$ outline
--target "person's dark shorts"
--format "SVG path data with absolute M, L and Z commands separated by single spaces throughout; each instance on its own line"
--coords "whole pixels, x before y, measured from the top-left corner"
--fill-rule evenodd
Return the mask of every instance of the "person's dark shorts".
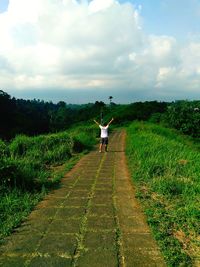
M 103 145 L 108 145 L 108 137 L 106 138 L 100 138 L 100 143 Z

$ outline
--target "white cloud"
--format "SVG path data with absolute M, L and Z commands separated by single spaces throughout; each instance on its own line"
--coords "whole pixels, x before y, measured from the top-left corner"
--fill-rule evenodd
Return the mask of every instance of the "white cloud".
M 182 48 L 174 37 L 164 36 L 146 35 L 141 27 L 140 5 L 137 9 L 130 3 L 121 4 L 116 0 L 95 0 L 91 1 L 59 0 L 55 1 L 47 0 L 10 0 L 8 11 L 0 14 L 0 87 L 11 89 L 27 89 L 40 88 L 45 90 L 49 88 L 83 89 L 92 88 L 100 90 L 105 88 L 118 90 L 122 88 L 131 91 L 140 89 L 147 90 L 158 89 L 165 90 L 169 87 L 180 89 L 184 85 L 187 90 L 197 90 L 197 85 L 200 80 L 200 42 L 192 42 Z
M 162 88 L 165 82 L 170 81 L 173 77 L 176 72 L 176 69 L 173 67 L 161 67 L 160 69 L 159 67 L 157 78 L 157 82 L 156 87 L 158 88 Z
M 112 7 L 112 5 L 113 5 L 117 2 L 114 0 L 94 0 L 90 2 L 89 7 L 89 12 L 93 13 L 101 11 L 106 9 Z
M 187 47 L 182 50 L 181 55 L 183 69 L 187 75 L 194 75 L 199 73 L 200 63 L 200 41 L 199 43 L 195 42 L 196 43 L 192 42 Z

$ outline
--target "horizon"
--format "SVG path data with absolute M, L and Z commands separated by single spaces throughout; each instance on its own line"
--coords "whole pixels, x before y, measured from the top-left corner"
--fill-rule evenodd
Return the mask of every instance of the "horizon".
M 109 107 L 110 103 L 109 97 L 103 99 L 103 98 L 99 100 L 100 99 L 96 99 L 88 102 L 79 102 L 81 103 L 75 102 L 67 102 L 66 100 L 60 99 L 54 101 L 49 98 L 50 99 L 45 99 L 34 97 L 35 98 L 25 97 L 16 97 L 3 90 L 2 91 L 7 94 L 12 98 L 10 99 L 14 98 L 17 100 L 27 100 L 31 101 L 35 100 L 38 101 L 51 102 L 54 104 L 58 104 L 56 103 L 62 102 L 66 103 L 68 105 L 78 105 L 76 106 L 82 105 L 95 104 L 95 102 L 102 102 Z M 114 99 L 111 103 L 118 105 L 128 105 L 140 102 L 142 103 L 149 102 L 155 102 L 162 103 L 160 102 L 168 103 L 172 103 L 184 101 L 192 101 L 190 102 L 196 101 L 200 101 L 200 99 L 179 99 L 169 100 L 165 100 L 159 99 L 161 100 L 153 99 L 147 99 L 139 100 L 139 99 L 132 102 L 123 103 L 121 102 L 115 102 Z
M 62 101 L 81 104 L 97 101 L 106 101 L 111 94 L 116 102 L 124 104 L 139 101 L 160 101 L 195 100 L 200 98 L 200 31 L 198 27 L 200 23 L 200 3 L 196 0 L 187 1 L 155 0 L 152 4 L 147 0 L 73 0 L 64 1 L 59 0 L 55 3 L 49 0 L 17 0 L 1 0 L 0 5 L 0 88 L 16 98 L 31 99 L 38 99 L 55 102 Z

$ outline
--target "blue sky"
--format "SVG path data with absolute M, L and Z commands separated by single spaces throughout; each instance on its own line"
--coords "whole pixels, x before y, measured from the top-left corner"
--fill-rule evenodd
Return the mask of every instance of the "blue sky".
M 8 5 L 9 1 L 7 0 L 1 0 L 0 3 L 0 12 L 3 12 L 7 10 Z
M 171 35 L 181 40 L 181 41 L 185 41 L 192 34 L 199 34 L 200 16 L 200 0 L 132 0 L 131 2 L 136 6 L 142 6 L 142 9 L 140 13 L 142 17 L 144 30 L 148 33 L 154 34 L 165 35 Z M 127 2 L 126 0 L 121 0 L 122 3 Z
M 32 98 L 41 98 L 47 100 L 57 101 L 61 98 L 67 102 L 76 103 L 107 99 L 107 95 L 112 94 L 116 102 L 123 103 L 143 100 L 154 100 L 199 99 L 200 95 L 199 85 L 200 81 L 200 0 L 89 0 L 69 0 L 65 1 L 27 0 L 0 0 L 0 87 L 15 97 Z

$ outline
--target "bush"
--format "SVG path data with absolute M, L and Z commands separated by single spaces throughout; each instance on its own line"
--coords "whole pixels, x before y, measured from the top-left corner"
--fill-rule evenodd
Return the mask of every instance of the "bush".
M 1 160 L 4 156 L 5 157 L 9 155 L 9 150 L 6 144 L 0 139 L 0 150 Z
M 34 145 L 34 138 L 29 137 L 24 135 L 19 135 L 17 136 L 16 136 L 9 146 L 10 152 L 13 157 L 24 157 L 26 155 L 27 151 L 32 149 Z
M 196 138 L 200 138 L 200 101 L 178 101 L 174 103 L 173 103 L 168 106 L 168 109 L 165 115 L 165 121 L 169 126 L 179 130 L 183 133 L 189 135 L 190 135 Z
M 16 136 L 8 146 L 4 142 L 0 140 L 0 151 L 2 156 L 0 160 L 0 182 L 2 185 L 22 187 L 28 189 L 34 188 L 34 185 L 41 185 L 48 182 L 49 170 L 49 166 L 61 164 L 68 160 L 72 155 L 73 152 L 82 152 L 83 150 L 90 149 L 96 143 L 96 134 L 97 130 L 96 127 L 86 126 L 80 126 L 67 132 L 62 132 L 54 134 L 42 135 L 34 137 L 30 137 L 23 135 Z
M 91 137 L 91 136 L 86 133 L 82 132 L 84 133 L 80 133 L 73 137 L 73 151 L 79 153 L 86 149 L 91 149 L 94 145 L 96 143 L 95 139 Z
M 17 166 L 15 162 L 9 158 L 3 157 L 0 160 L 0 186 L 5 185 L 14 185 L 15 183 L 15 178 L 17 174 Z
M 160 123 L 161 122 L 163 118 L 163 114 L 161 113 L 156 113 L 152 114 L 149 120 L 149 122 L 154 123 Z

